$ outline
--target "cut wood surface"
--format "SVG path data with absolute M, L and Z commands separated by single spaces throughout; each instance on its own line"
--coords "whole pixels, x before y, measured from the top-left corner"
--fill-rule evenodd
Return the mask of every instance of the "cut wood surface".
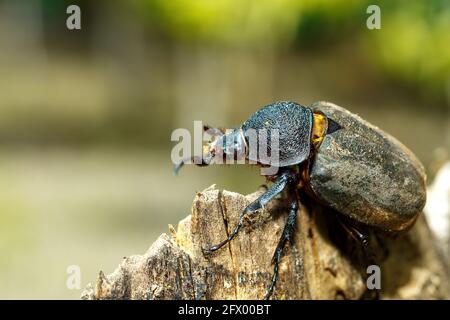
M 247 196 L 232 192 L 219 190 L 213 185 L 195 196 L 191 214 L 179 222 L 177 228 L 169 226 L 169 234 L 162 234 L 150 247 L 146 253 L 125 258 L 114 272 L 108 275 L 101 272 L 95 282 L 88 285 L 82 294 L 82 299 L 263 299 L 273 271 L 271 259 L 284 225 L 287 214 L 282 196 L 274 200 L 263 210 L 258 211 L 249 218 L 242 230 L 232 242 L 211 255 L 204 255 L 201 249 L 222 241 L 233 229 L 243 208 L 264 191 L 262 190 Z M 311 201 L 304 201 L 299 210 L 295 234 L 292 245 L 288 243 L 281 261 L 279 278 L 271 299 L 361 299 L 372 296 L 365 286 L 366 264 L 360 245 L 353 240 L 337 221 L 335 212 Z M 413 228 L 407 233 L 396 236 L 381 234 L 372 234 L 371 241 L 381 268 L 381 299 L 418 299 L 450 298 L 448 267 L 444 258 L 439 251 L 422 215 Z

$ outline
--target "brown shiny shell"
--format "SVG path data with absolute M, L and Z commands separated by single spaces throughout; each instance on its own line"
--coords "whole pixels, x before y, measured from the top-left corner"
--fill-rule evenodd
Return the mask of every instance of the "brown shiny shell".
M 313 111 L 320 111 L 340 125 L 342 129 L 327 135 L 318 149 L 311 163 L 309 177 L 310 187 L 317 197 L 341 213 L 351 218 L 368 225 L 377 227 L 390 231 L 399 231 L 407 228 L 413 224 L 425 205 L 426 197 L 426 177 L 423 166 L 413 153 L 397 140 L 388 134 L 354 114 L 336 105 L 326 102 L 317 102 L 311 106 Z

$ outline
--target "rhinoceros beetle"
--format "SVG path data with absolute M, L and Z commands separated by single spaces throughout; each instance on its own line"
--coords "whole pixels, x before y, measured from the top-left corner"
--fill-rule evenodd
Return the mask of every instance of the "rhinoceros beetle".
M 278 276 L 278 267 L 284 246 L 293 236 L 299 202 L 299 189 L 304 190 L 306 194 L 328 205 L 349 221 L 391 232 L 405 230 L 412 226 L 423 208 L 426 200 L 425 175 L 423 167 L 417 158 L 395 138 L 343 108 L 328 102 L 316 102 L 309 108 L 293 102 L 278 102 L 263 107 L 254 113 L 241 127 L 222 134 L 204 148 L 204 155 L 198 165 L 203 166 L 210 164 L 212 158 L 220 150 L 224 156 L 235 158 L 240 155 L 263 166 L 274 165 L 265 159 L 252 156 L 247 151 L 248 142 L 243 132 L 252 129 L 279 130 L 279 160 L 276 165 L 279 169 L 276 174 L 266 177 L 273 183 L 262 195 L 244 209 L 234 229 L 226 239 L 220 243 L 204 250 L 207 254 L 221 248 L 235 237 L 243 225 L 246 215 L 262 208 L 285 189 L 288 193 L 289 211 L 285 226 L 273 257 L 274 272 L 265 297 L 267 299 L 271 296 Z M 345 228 L 367 248 L 368 244 L 368 236 L 351 224 Z M 184 161 L 175 166 L 175 172 L 179 171 Z

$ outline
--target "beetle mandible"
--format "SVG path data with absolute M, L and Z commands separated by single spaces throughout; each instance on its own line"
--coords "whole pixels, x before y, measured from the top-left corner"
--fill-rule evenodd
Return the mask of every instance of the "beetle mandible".
M 265 106 L 256 112 L 238 128 L 226 133 L 222 132 L 218 137 L 205 146 L 200 166 L 209 165 L 216 154 L 232 158 L 243 157 L 264 166 L 271 166 L 270 160 L 249 154 L 247 137 L 243 133 L 250 129 L 279 130 L 279 159 L 277 165 L 278 170 L 275 175 L 266 177 L 273 183 L 263 194 L 243 210 L 237 224 L 226 240 L 205 250 L 207 254 L 221 248 L 235 237 L 243 225 L 246 215 L 264 207 L 267 203 L 284 190 L 288 190 L 289 211 L 285 226 L 273 256 L 274 272 L 265 299 L 271 297 L 278 275 L 278 267 L 284 246 L 293 236 L 299 202 L 298 190 L 302 189 L 307 194 L 334 209 L 347 220 L 391 232 L 406 230 L 413 225 L 424 206 L 426 198 L 426 178 L 423 166 L 410 150 L 393 137 L 349 111 L 329 102 L 316 102 L 310 108 L 293 102 L 282 101 Z M 345 228 L 368 249 L 368 236 L 351 225 Z M 184 161 L 175 166 L 175 174 L 183 166 Z

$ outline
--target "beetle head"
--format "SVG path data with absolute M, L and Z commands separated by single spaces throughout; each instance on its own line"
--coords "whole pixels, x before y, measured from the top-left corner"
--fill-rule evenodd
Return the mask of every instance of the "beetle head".
M 231 163 L 237 160 L 245 161 L 247 150 L 247 143 L 243 133 L 242 129 L 230 129 L 225 132 L 219 129 L 205 128 L 205 131 L 212 137 L 211 141 L 203 146 L 202 157 L 194 156 L 186 159 L 182 161 L 174 167 L 174 173 L 177 174 L 178 172 L 185 163 L 192 162 L 199 166 L 207 166 L 213 162 L 218 164 Z
M 242 129 L 232 129 L 221 135 L 220 135 L 210 143 L 208 144 L 207 148 L 207 152 L 212 154 L 216 163 L 226 163 L 230 161 L 239 160 L 245 160 L 247 148 L 247 145 Z

